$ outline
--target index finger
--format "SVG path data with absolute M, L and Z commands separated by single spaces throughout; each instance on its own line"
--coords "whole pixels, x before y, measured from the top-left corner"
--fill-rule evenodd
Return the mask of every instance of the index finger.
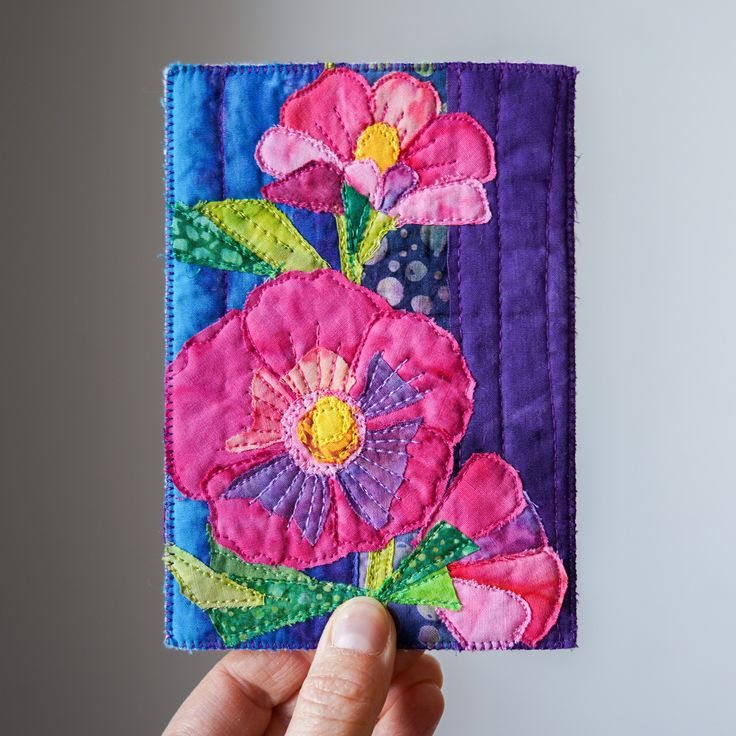
M 260 736 L 268 727 L 274 708 L 288 700 L 298 691 L 308 671 L 314 652 L 292 651 L 285 652 L 247 651 L 235 651 L 227 654 L 209 671 L 180 707 L 165 730 L 162 736 L 182 736 L 194 733 L 204 736 Z

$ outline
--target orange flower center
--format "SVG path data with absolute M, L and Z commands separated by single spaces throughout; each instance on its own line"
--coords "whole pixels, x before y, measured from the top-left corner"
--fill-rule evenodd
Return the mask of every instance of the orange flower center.
M 400 152 L 400 144 L 398 132 L 396 128 L 383 122 L 379 122 L 371 125 L 364 129 L 360 135 L 356 144 L 354 155 L 356 160 L 371 158 L 383 172 L 395 164 L 398 160 Z
M 348 404 L 334 396 L 326 396 L 319 399 L 312 408 L 301 417 L 297 426 L 298 438 L 316 460 L 323 463 L 340 464 L 346 460 L 358 449 L 360 441 L 357 424 L 351 408 Z

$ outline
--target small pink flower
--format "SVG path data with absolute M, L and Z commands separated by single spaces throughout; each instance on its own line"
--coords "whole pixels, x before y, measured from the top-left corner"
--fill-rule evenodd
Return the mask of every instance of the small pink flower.
M 476 553 L 448 566 L 462 607 L 458 612 L 438 608 L 438 614 L 462 647 L 468 649 L 504 649 L 519 643 L 534 646 L 546 635 L 557 620 L 567 586 L 567 576 L 559 557 L 550 545 L 534 506 L 526 499 L 518 472 L 496 454 L 475 454 L 470 457 L 445 493 L 418 538 L 422 537 L 433 524 L 441 520 L 447 521 L 475 541 L 480 548 Z
M 396 226 L 406 223 L 455 225 L 486 223 L 491 217 L 483 184 L 496 176 L 493 142 L 478 122 L 466 113 L 440 114 L 440 100 L 433 86 L 402 72 L 386 74 L 371 87 L 362 75 L 342 66 L 324 71 L 317 80 L 291 95 L 281 107 L 280 124 L 266 131 L 257 146 L 256 159 L 260 167 L 277 180 L 261 189 L 264 197 L 273 201 L 319 212 L 342 213 L 341 186 L 346 183 L 370 199 L 372 208 L 394 218 Z
M 303 568 L 334 561 L 349 552 L 379 549 L 394 537 L 422 526 L 446 485 L 453 465 L 453 448 L 464 433 L 472 408 L 473 381 L 455 339 L 424 316 L 391 309 L 382 298 L 329 269 L 306 273 L 291 271 L 252 291 L 243 310 L 233 310 L 188 341 L 170 367 L 167 436 L 167 462 L 170 475 L 183 495 L 208 501 L 214 538 L 247 560 Z

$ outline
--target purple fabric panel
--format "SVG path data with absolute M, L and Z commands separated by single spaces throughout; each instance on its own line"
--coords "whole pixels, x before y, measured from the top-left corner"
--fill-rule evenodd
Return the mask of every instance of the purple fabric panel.
M 459 341 L 477 384 L 474 395 L 474 412 L 467 431 L 459 447 L 458 458 L 461 465 L 475 452 L 490 451 L 501 453 L 501 405 L 498 344 L 499 324 L 499 258 L 498 237 L 499 229 L 497 179 L 485 185 L 492 217 L 487 225 L 448 228 L 448 278 L 450 297 L 450 328 Z M 484 127 L 495 141 L 497 132 L 498 74 L 496 67 L 488 66 L 476 70 L 464 67 L 462 73 L 458 65 L 449 65 L 447 76 L 447 97 L 448 111 L 467 110 Z
M 560 553 L 571 581 L 559 620 L 540 646 L 553 648 L 575 645 L 573 412 L 572 277 L 573 263 L 572 218 L 572 113 L 574 70 L 558 67 L 503 65 L 451 65 L 448 74 L 448 109 L 468 111 L 488 129 L 496 145 L 498 177 L 487 186 L 493 215 L 491 222 L 481 227 L 451 229 L 448 257 L 452 302 L 451 326 L 461 343 L 477 383 L 475 412 L 460 451 L 460 462 L 476 451 L 497 451 L 519 470 L 527 493 L 536 505 L 552 546 Z

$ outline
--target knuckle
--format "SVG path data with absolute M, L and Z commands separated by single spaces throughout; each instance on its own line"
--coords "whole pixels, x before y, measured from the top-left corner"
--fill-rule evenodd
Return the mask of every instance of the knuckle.
M 339 673 L 333 672 L 321 672 L 310 675 L 305 682 L 300 695 L 304 707 L 311 715 L 328 720 L 348 722 L 358 717 L 372 706 L 373 694 L 371 685 L 362 678 L 355 672 L 347 670 Z

